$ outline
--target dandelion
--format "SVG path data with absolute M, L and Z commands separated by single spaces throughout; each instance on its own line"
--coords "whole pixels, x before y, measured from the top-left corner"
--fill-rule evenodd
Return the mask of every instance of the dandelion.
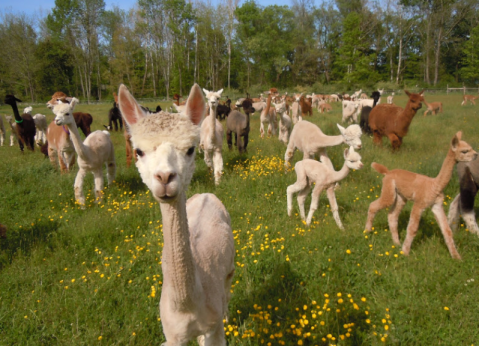
M 445 309 L 443 310 L 449 311 L 450 310 L 447 306 L 443 308 Z

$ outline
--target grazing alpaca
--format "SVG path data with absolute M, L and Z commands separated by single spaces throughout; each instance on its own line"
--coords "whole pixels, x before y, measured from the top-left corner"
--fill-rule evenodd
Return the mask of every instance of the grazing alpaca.
M 406 89 L 405 92 L 408 95 L 409 99 L 404 109 L 396 105 L 382 104 L 375 106 L 370 113 L 369 118 L 369 125 L 373 134 L 375 144 L 382 144 L 382 137 L 384 136 L 388 137 L 394 150 L 398 150 L 402 144 L 403 137 L 407 134 L 410 125 L 417 111 L 422 107 L 422 103 L 424 100 L 423 91 L 417 94 L 408 92 Z
M 120 110 L 117 106 L 117 102 L 114 102 L 112 107 L 109 111 L 108 117 L 109 121 L 109 125 L 107 126 L 103 125 L 107 130 L 112 131 L 114 125 L 114 131 L 118 131 L 118 124 L 119 122 L 120 131 L 123 131 L 123 122 Z
M 277 93 L 277 89 L 275 88 L 270 89 L 268 98 L 266 103 L 266 107 L 261 111 L 260 120 L 260 132 L 261 138 L 264 138 L 264 124 L 267 123 L 268 125 L 268 136 L 275 135 L 276 131 L 276 112 L 275 107 L 271 108 L 272 97 Z M 253 107 L 258 110 L 254 102 Z
M 201 345 L 226 346 L 223 318 L 227 314 L 231 283 L 234 272 L 234 242 L 229 214 L 219 199 L 214 194 L 196 194 L 186 202 L 186 190 L 192 178 L 195 166 L 195 147 L 199 141 L 199 126 L 205 110 L 205 102 L 200 88 L 195 83 L 189 95 L 184 116 L 176 114 L 160 113 L 147 117 L 125 86 L 121 85 L 119 92 L 119 106 L 131 132 L 133 143 L 139 155 L 137 165 L 143 181 L 149 188 L 161 207 L 164 240 L 162 269 L 163 273 L 163 284 L 160 302 L 160 316 L 166 338 L 166 345 L 185 345 L 196 336 Z
M 5 132 L 5 127 L 3 122 L 3 118 L 4 117 L 0 116 L 0 146 L 2 146 L 4 145 L 6 130 Z
M 302 220 L 305 220 L 309 227 L 314 213 L 318 207 L 319 198 L 323 190 L 326 190 L 332 213 L 335 220 L 339 228 L 345 230 L 339 217 L 338 206 L 335 195 L 334 190 L 336 183 L 344 179 L 349 173 L 350 169 L 357 170 L 362 168 L 361 156 L 355 152 L 352 146 L 348 149 L 345 149 L 344 154 L 345 161 L 341 170 L 335 171 L 330 165 L 315 160 L 307 159 L 297 162 L 295 166 L 295 170 L 297 177 L 297 182 L 287 187 L 287 206 L 288 216 L 292 215 L 292 201 L 294 193 L 298 193 L 297 199 Z M 312 195 L 310 208 L 307 219 L 305 216 L 305 200 L 312 188 L 313 190 Z
M 312 108 L 312 102 L 303 95 L 302 94 L 299 101 L 301 112 L 302 117 L 304 117 L 306 115 L 312 116 L 313 115 Z
M 61 172 L 65 173 L 70 171 L 75 162 L 75 148 L 71 138 L 71 134 L 69 130 L 65 125 L 61 126 L 56 125 L 55 121 L 52 121 L 48 127 L 46 138 L 47 148 L 47 154 L 53 167 L 56 167 L 55 152 L 56 152 Z
M 478 235 L 479 235 L 479 228 L 476 221 L 474 207 L 475 198 L 479 189 L 479 159 L 476 159 L 470 162 L 459 162 L 457 165 L 457 172 L 459 177 L 460 187 L 460 192 L 454 199 L 449 208 L 448 219 L 449 224 L 453 230 L 456 230 L 461 216 L 464 220 L 469 231 Z
M 475 105 L 475 101 L 479 96 L 468 95 L 464 95 L 463 98 L 463 103 L 462 101 L 461 106 L 465 104 L 467 105 L 468 100 L 471 104 Z
M 444 197 L 443 191 L 449 182 L 456 163 L 462 161 L 470 161 L 476 158 L 477 154 L 468 143 L 461 140 L 462 133 L 458 132 L 452 139 L 450 148 L 437 177 L 433 178 L 401 169 L 389 170 L 384 166 L 373 162 L 372 167 L 378 172 L 384 175 L 381 196 L 370 204 L 365 229 L 370 233 L 375 215 L 380 210 L 390 207 L 388 221 L 394 243 L 400 245 L 398 233 L 398 216 L 408 200 L 412 200 L 414 202 L 407 230 L 407 234 L 402 249 L 405 255 L 409 254 L 412 242 L 417 232 L 421 216 L 425 209 L 431 207 L 445 240 L 447 246 L 452 257 L 457 259 L 461 258 L 455 247 L 452 232 L 449 226 L 443 209 Z
M 352 146 L 357 150 L 361 148 L 361 139 L 360 139 L 362 132 L 358 124 L 351 125 L 345 129 L 341 125 L 337 124 L 341 134 L 336 136 L 329 136 L 324 134 L 317 125 L 311 123 L 303 120 L 295 125 L 291 134 L 285 155 L 285 168 L 289 168 L 289 162 L 292 158 L 296 149 L 304 153 L 303 159 L 314 159 L 314 155 L 319 154 L 321 162 L 329 162 L 332 168 L 332 165 L 326 152 L 327 147 L 339 145 L 345 143 L 350 146 Z
M 71 114 L 78 100 L 74 97 L 70 103 L 59 103 L 54 106 L 53 111 L 55 115 L 55 123 L 59 126 L 65 125 L 68 129 L 76 152 L 78 155 L 78 162 L 79 170 L 76 177 L 74 185 L 75 197 L 78 203 L 83 207 L 85 204 L 85 197 L 83 191 L 83 184 L 85 176 L 88 172 L 92 172 L 95 178 L 95 195 L 98 202 L 101 201 L 103 194 L 103 167 L 106 163 L 107 169 L 108 186 L 112 184 L 116 173 L 116 166 L 113 146 L 108 131 L 96 131 L 90 134 L 83 142 L 80 136 L 75 120 Z M 67 102 L 64 99 L 59 102 Z
M 215 185 L 219 185 L 223 169 L 222 147 L 223 143 L 224 131 L 220 122 L 216 117 L 217 109 L 219 100 L 223 91 L 223 89 L 216 92 L 203 89 L 206 96 L 208 105 L 210 110 L 209 116 L 201 123 L 200 143 L 200 147 L 204 152 L 204 158 L 205 162 L 210 169 L 213 169 L 215 181 Z
M 372 107 L 368 106 L 363 106 L 361 110 L 360 126 L 363 132 L 363 133 L 372 134 L 372 132 L 369 126 L 369 116 L 371 111 L 378 103 L 380 99 L 381 95 L 379 91 L 374 91 L 371 96 L 371 97 L 374 101 Z
M 232 148 L 232 134 L 235 133 L 235 142 L 240 153 L 246 152 L 247 148 L 248 141 L 250 128 L 250 114 L 254 113 L 255 109 L 252 107 L 252 103 L 250 99 L 246 99 L 242 102 L 241 106 L 245 112 L 245 115 L 236 110 L 232 111 L 228 117 L 226 122 L 227 132 L 227 141 L 229 150 L 233 149 Z M 242 142 L 240 137 L 244 137 Z
M 46 137 L 47 127 L 47 123 L 46 116 L 42 114 L 34 114 L 33 118 L 36 128 L 37 131 L 35 139 L 37 145 L 40 146 L 46 143 L 47 139 Z
M 16 134 L 21 151 L 23 152 L 24 148 L 24 145 L 26 145 L 28 149 L 34 151 L 34 140 L 36 132 L 35 124 L 33 118 L 30 114 L 24 114 L 20 115 L 18 111 L 17 102 L 23 102 L 12 95 L 6 95 L 4 102 L 11 106 L 14 114 L 15 122 L 15 128 Z
M 424 102 L 427 108 L 425 112 L 424 111 L 424 116 L 426 116 L 426 114 L 430 112 L 434 115 L 438 114 L 437 113 L 443 113 L 442 102 L 435 102 L 429 103 L 424 100 Z
M 332 111 L 332 106 L 328 103 L 323 103 L 319 105 L 319 112 L 322 113 L 328 112 Z
M 283 142 L 286 146 L 288 144 L 290 133 L 291 135 L 292 122 L 288 115 L 288 111 L 284 100 L 283 102 L 278 104 L 274 104 L 276 114 L 279 114 L 280 119 L 279 126 L 279 141 Z
M 393 104 L 393 99 L 395 94 L 393 91 L 391 95 L 387 97 L 387 104 Z

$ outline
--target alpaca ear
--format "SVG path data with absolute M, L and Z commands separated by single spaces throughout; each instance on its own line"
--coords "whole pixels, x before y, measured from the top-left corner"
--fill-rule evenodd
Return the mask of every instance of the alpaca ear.
M 221 98 L 221 95 L 224 89 L 222 89 L 216 92 L 220 95 Z
M 404 91 L 409 98 L 411 94 L 409 91 L 405 90 Z
M 353 148 L 351 146 L 350 148 L 346 148 L 344 151 L 344 159 L 346 159 L 349 154 L 349 150 Z
M 419 94 L 419 95 L 423 96 L 424 94 L 424 90 L 425 92 L 424 88 Z
M 454 136 L 452 140 L 451 145 L 454 151 L 456 149 L 459 144 L 460 141 L 462 136 L 462 132 L 460 131 L 458 132 L 457 132 L 455 136 Z
M 205 95 L 208 95 L 209 91 L 208 90 L 203 88 L 203 93 L 204 91 Z
M 127 87 L 122 83 L 119 88 L 118 97 L 118 103 L 120 111 L 124 119 L 128 125 L 132 125 L 136 123 L 140 119 L 146 116 L 145 112 L 143 111 L 129 91 Z
M 205 102 L 200 87 L 195 83 L 192 88 L 188 97 L 185 109 L 186 114 L 195 125 L 199 125 L 202 120 L 203 116 L 205 112 Z
M 339 129 L 342 135 L 343 133 L 344 135 L 345 128 L 338 124 L 337 125 L 337 126 Z
M 77 98 L 73 97 L 70 101 L 70 106 L 72 110 L 76 105 L 77 103 L 78 105 L 79 101 Z

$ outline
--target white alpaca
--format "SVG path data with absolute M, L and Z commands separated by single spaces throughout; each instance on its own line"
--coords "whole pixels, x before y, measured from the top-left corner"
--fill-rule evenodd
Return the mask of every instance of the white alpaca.
M 30 116 L 33 109 L 32 106 L 27 106 L 29 107 L 24 108 L 24 112 L 22 113 L 26 114 L 30 114 Z
M 293 98 L 294 100 L 291 107 L 292 111 L 292 118 L 293 124 L 297 124 L 298 122 L 302 121 L 302 116 L 301 107 L 299 103 L 302 94 L 295 94 Z
M 4 117 L 0 116 L 0 146 L 3 146 L 4 144 L 5 136 L 6 130 L 5 132 L 5 127 L 3 122 L 3 118 Z
M 351 100 L 355 101 L 356 100 L 357 100 L 362 92 L 362 89 L 361 89 L 358 91 L 354 92 L 351 96 Z
M 260 120 L 260 132 L 261 138 L 264 138 L 264 134 L 265 132 L 264 128 L 265 124 L 268 124 L 268 136 L 275 135 L 276 133 L 277 121 L 275 107 L 271 108 L 271 103 L 273 95 L 278 90 L 274 89 L 275 90 L 271 89 L 266 103 L 266 107 L 261 111 Z M 253 103 L 253 108 L 255 108 Z
M 11 128 L 10 141 L 10 146 L 14 146 L 14 142 L 17 141 L 18 143 L 18 140 L 16 128 L 16 124 L 12 116 L 5 116 L 5 117 Z
M 103 194 L 103 183 L 104 181 L 102 168 L 105 163 L 107 167 L 107 173 L 108 185 L 111 185 L 115 177 L 116 171 L 116 166 L 113 145 L 108 131 L 97 131 L 93 132 L 82 142 L 75 120 L 72 114 L 75 106 L 78 100 L 73 97 L 70 103 L 61 103 L 66 101 L 65 99 L 59 100 L 60 102 L 52 108 L 55 115 L 55 122 L 57 126 L 67 125 L 76 152 L 78 156 L 78 162 L 79 170 L 76 177 L 74 185 L 75 198 L 82 207 L 85 205 L 85 197 L 83 191 L 84 178 L 88 172 L 93 172 L 95 183 L 95 194 L 97 201 L 101 201 Z
M 46 142 L 47 123 L 46 116 L 42 114 L 35 114 L 33 117 L 34 122 L 37 130 L 35 137 L 35 141 L 38 146 L 40 146 Z
M 288 117 L 288 113 L 285 100 L 283 102 L 278 104 L 274 104 L 276 114 L 279 114 L 280 119 L 279 124 L 279 140 L 285 144 L 286 145 L 288 144 L 289 138 L 291 131 L 292 126 L 292 122 L 289 116 Z
M 352 146 L 357 150 L 361 148 L 361 138 L 362 132 L 360 126 L 356 124 L 351 125 L 345 129 L 345 128 L 337 124 L 341 134 L 336 136 L 329 136 L 324 134 L 317 125 L 316 125 L 304 120 L 295 125 L 291 134 L 285 155 L 285 168 L 289 168 L 289 162 L 292 158 L 296 149 L 304 153 L 303 159 L 313 159 L 317 153 L 320 157 L 320 161 L 327 163 L 332 167 L 332 164 L 326 152 L 327 147 L 339 145 L 345 143 L 350 146 Z
M 359 115 L 362 108 L 359 103 L 358 101 L 353 101 L 343 100 L 342 103 L 343 108 L 342 109 L 342 122 L 353 121 L 357 123 L 358 121 L 358 115 Z
M 262 101 L 258 102 L 254 102 L 252 105 L 255 110 L 255 112 L 259 112 L 261 113 L 266 107 L 266 102 Z
M 338 206 L 334 191 L 335 184 L 345 178 L 349 173 L 350 169 L 358 170 L 362 168 L 361 156 L 355 152 L 352 146 L 348 149 L 345 149 L 344 154 L 345 163 L 340 171 L 336 171 L 328 164 L 308 159 L 296 163 L 295 167 L 295 171 L 297 175 L 297 180 L 295 184 L 288 186 L 287 191 L 287 207 L 288 215 L 291 216 L 292 212 L 292 201 L 294 193 L 298 193 L 297 199 L 300 211 L 301 218 L 306 221 L 307 225 L 310 225 L 314 213 L 318 207 L 319 198 L 322 191 L 326 189 L 333 216 L 339 228 L 345 230 L 339 217 Z M 307 219 L 305 217 L 305 200 L 312 188 L 313 182 L 315 185 L 313 189 L 310 208 Z
M 138 155 L 137 166 L 143 181 L 149 188 L 154 198 L 159 202 L 162 216 L 164 242 L 162 258 L 163 283 L 160 304 L 160 315 L 167 346 L 187 345 L 189 340 L 197 337 L 200 345 L 226 346 L 223 318 L 227 312 L 231 283 L 234 272 L 234 242 L 229 214 L 219 199 L 214 194 L 196 194 L 186 202 L 186 191 L 193 175 L 195 166 L 195 147 L 199 141 L 199 124 L 204 114 L 205 105 L 201 89 L 195 83 L 189 95 L 184 116 L 162 112 L 147 117 L 124 85 L 119 86 L 119 107 L 131 133 L 131 139 Z
M 209 116 L 201 123 L 200 147 L 204 152 L 204 160 L 208 167 L 214 171 L 215 184 L 219 185 L 221 178 L 223 167 L 222 148 L 223 144 L 224 132 L 223 128 L 220 122 L 216 117 L 219 100 L 224 89 L 215 92 L 204 89 L 203 90 L 206 96 L 209 108 Z M 211 158 L 211 157 L 213 157 L 213 162 Z
M 393 98 L 395 94 L 393 91 L 391 95 L 387 97 L 387 103 L 389 104 L 393 104 Z

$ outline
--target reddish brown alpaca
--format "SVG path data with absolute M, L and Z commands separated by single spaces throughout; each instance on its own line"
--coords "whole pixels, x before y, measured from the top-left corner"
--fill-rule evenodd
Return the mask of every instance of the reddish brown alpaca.
M 308 100 L 304 95 L 302 96 L 301 97 L 299 103 L 301 108 L 301 112 L 303 117 L 308 114 L 310 116 L 312 116 L 312 104 L 309 98 Z
M 76 124 L 79 129 L 80 127 L 86 138 L 91 132 L 91 125 L 93 120 L 91 114 L 87 113 L 78 112 L 74 112 L 73 115 Z
M 25 113 L 20 116 L 17 105 L 17 102 L 23 102 L 12 95 L 6 95 L 4 102 L 12 107 L 15 119 L 16 125 L 15 129 L 21 151 L 23 152 L 24 148 L 24 145 L 26 145 L 28 149 L 34 151 L 34 138 L 36 133 L 36 129 L 33 118 L 30 114 Z
M 410 125 L 416 113 L 422 106 L 422 102 L 424 102 L 423 91 L 417 94 L 408 92 L 406 89 L 405 92 L 408 95 L 409 99 L 404 109 L 398 106 L 391 104 L 380 104 L 375 106 L 371 111 L 369 118 L 369 125 L 373 134 L 375 144 L 382 144 L 382 137 L 384 136 L 388 137 L 394 150 L 399 149 L 402 144 L 402 139 L 407 133 Z
M 56 151 L 61 172 L 65 173 L 70 171 L 75 162 L 75 149 L 73 145 L 72 141 L 70 137 L 70 132 L 66 126 L 57 126 L 53 120 L 49 126 L 47 132 L 47 155 L 51 162 L 54 167 L 56 166 L 55 157 L 54 155 Z
M 7 238 L 6 233 L 7 235 L 7 230 L 6 226 L 5 226 L 1 224 L 0 225 L 0 238 L 4 238 L 5 239 Z
M 178 94 L 174 94 L 173 97 L 174 101 L 175 99 L 174 103 L 178 106 L 182 105 L 186 105 L 186 101 L 180 102 L 180 100 L 182 96 L 181 96 Z

